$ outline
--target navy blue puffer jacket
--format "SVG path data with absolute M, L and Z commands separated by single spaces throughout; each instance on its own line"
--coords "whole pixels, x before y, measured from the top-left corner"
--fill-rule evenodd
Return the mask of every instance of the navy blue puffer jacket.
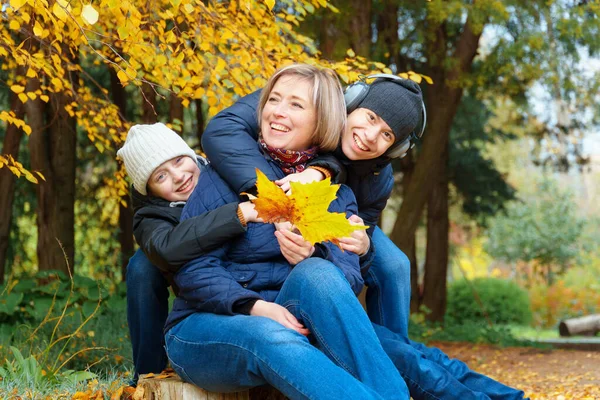
M 175 276 L 175 281 L 179 289 L 179 296 L 175 301 L 167 322 L 166 330 L 196 311 L 202 311 L 233 315 L 235 306 L 251 299 L 262 299 L 268 301 L 274 301 L 283 283 L 291 270 L 291 266 L 282 255 L 271 224 L 249 223 L 245 234 L 223 246 L 184 265 Z M 183 221 L 226 204 L 239 201 L 237 193 L 229 187 L 216 171 L 209 165 L 201 174 L 197 185 L 182 213 L 181 220 Z M 363 283 L 357 255 L 349 252 L 342 252 L 335 244 L 317 244 L 315 255 L 331 261 L 341 269 L 355 293 L 360 293 Z M 341 185 L 336 198 L 329 207 L 330 212 L 345 212 L 348 216 L 358 211 L 353 193 L 348 187 Z M 265 159 L 268 170 L 263 168 L 263 172 L 274 175 L 278 180 L 285 175 L 271 159 Z
M 259 128 L 256 112 L 261 91 L 257 91 L 240 99 L 233 105 L 217 114 L 208 124 L 202 138 L 202 146 L 213 166 L 238 193 L 248 192 L 255 184 L 254 166 L 262 170 L 267 170 L 267 162 L 263 156 L 257 143 Z M 347 175 L 345 183 L 351 188 L 355 195 L 358 206 L 358 214 L 370 228 L 366 232 L 371 236 L 380 216 L 391 194 L 394 185 L 393 172 L 390 163 L 374 163 L 365 168 L 365 161 L 357 162 L 346 161 Z M 324 165 L 313 161 L 312 165 L 331 167 L 325 159 Z M 275 175 L 267 172 L 267 176 L 271 179 L 275 179 Z

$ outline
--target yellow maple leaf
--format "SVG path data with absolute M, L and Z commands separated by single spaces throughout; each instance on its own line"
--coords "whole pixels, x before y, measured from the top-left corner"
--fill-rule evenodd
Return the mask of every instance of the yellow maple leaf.
M 335 198 L 340 185 L 332 185 L 329 178 L 325 180 L 306 184 L 291 182 L 291 195 L 287 196 L 279 186 L 269 180 L 260 170 L 256 169 L 257 177 L 257 185 L 258 196 L 253 201 L 259 217 L 268 222 L 289 221 L 299 230 L 304 239 L 313 244 L 325 241 L 330 241 L 339 246 L 339 239 L 350 235 L 356 230 L 367 229 L 368 226 L 350 224 L 344 213 L 333 213 L 328 211 L 329 206 Z

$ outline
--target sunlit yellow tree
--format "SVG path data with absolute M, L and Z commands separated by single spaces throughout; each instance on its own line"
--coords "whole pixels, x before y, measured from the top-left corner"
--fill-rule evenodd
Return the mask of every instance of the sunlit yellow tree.
M 305 62 L 332 67 L 347 82 L 368 71 L 389 71 L 382 63 L 371 63 L 349 51 L 346 60 L 334 63 L 320 59 L 313 40 L 296 32 L 296 28 L 306 15 L 318 8 L 329 8 L 332 13 L 336 9 L 324 0 L 252 1 L 248 0 L 216 1 L 184 0 L 132 1 L 102 0 L 92 5 L 78 0 L 11 0 L 3 4 L 0 25 L 0 60 L 9 77 L 5 84 L 24 105 L 25 116 L 13 110 L 0 112 L 0 120 L 29 135 L 31 173 L 11 155 L 0 156 L 0 168 L 7 167 L 37 183 L 38 255 L 39 269 L 64 269 L 63 253 L 55 240 L 60 240 L 70 260 L 74 254 L 74 209 L 76 145 L 77 132 L 83 132 L 100 152 L 110 152 L 111 158 L 124 138 L 130 123 L 111 97 L 110 86 L 94 80 L 89 66 L 109 68 L 122 85 L 137 87 L 147 104 L 153 104 L 153 100 L 176 96 L 185 108 L 198 99 L 207 104 L 209 117 L 233 102 L 236 96 L 243 95 L 261 87 L 278 66 L 291 62 Z M 128 190 L 121 170 L 106 182 L 108 193 L 101 201 L 123 202 Z M 0 190 L 1 196 L 12 196 L 12 190 Z

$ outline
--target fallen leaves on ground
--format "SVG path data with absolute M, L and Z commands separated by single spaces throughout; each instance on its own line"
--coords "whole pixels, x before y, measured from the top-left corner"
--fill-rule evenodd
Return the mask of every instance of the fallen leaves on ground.
M 478 372 L 485 374 L 505 384 L 522 390 L 533 400 L 593 400 L 600 399 L 600 352 L 548 349 L 542 349 L 527 347 L 500 348 L 489 345 L 476 345 L 468 343 L 445 343 L 430 343 L 447 353 L 450 357 L 462 360 L 471 368 Z

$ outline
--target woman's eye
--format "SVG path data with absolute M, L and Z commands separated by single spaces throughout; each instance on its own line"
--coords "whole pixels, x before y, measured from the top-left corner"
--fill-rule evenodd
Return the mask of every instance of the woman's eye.
M 268 98 L 268 102 L 273 102 L 277 101 L 277 98 L 272 96 Z
M 296 102 L 292 103 L 293 106 L 301 109 L 305 108 L 299 103 Z

